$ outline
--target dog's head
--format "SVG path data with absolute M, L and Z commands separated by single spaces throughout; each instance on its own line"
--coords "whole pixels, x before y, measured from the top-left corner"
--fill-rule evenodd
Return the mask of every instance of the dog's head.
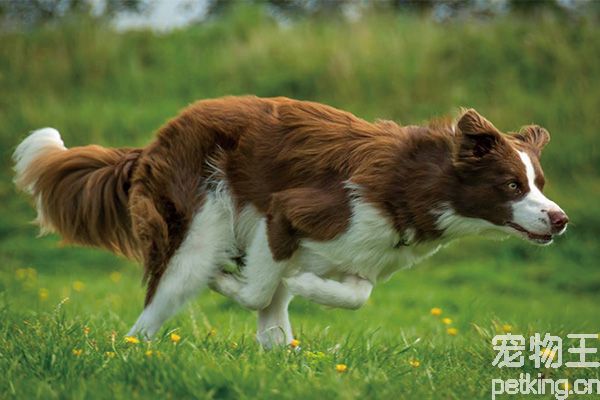
M 456 125 L 459 143 L 454 162 L 455 180 L 452 205 L 455 211 L 462 216 L 485 220 L 501 231 L 519 236 L 535 243 L 545 245 L 550 244 L 555 236 L 563 234 L 567 228 L 568 217 L 560 207 L 543 194 L 545 179 L 540 163 L 540 153 L 550 139 L 548 131 L 537 125 L 524 126 L 518 133 L 507 135 L 502 133 L 491 123 L 471 108 L 463 113 Z

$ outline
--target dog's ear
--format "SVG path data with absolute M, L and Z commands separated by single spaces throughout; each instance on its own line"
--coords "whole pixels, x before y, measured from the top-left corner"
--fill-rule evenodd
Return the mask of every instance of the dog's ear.
M 502 139 L 501 133 L 493 124 L 473 109 L 468 109 L 463 112 L 457 123 L 457 127 L 461 134 L 461 139 L 459 157 L 474 157 L 479 158 L 489 153 Z
M 521 128 L 519 132 L 514 135 L 516 139 L 528 144 L 535 150 L 538 156 L 539 156 L 541 152 L 544 147 L 550 140 L 550 135 L 548 131 L 544 128 L 540 126 L 536 125 L 528 125 Z

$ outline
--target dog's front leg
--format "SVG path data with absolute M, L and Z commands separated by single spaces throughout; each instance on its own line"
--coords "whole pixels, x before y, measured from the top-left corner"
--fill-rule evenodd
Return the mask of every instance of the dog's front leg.
M 292 342 L 293 338 L 291 326 L 288 314 L 288 306 L 293 296 L 285 286 L 280 283 L 274 295 L 270 304 L 265 308 L 258 311 L 258 324 L 257 339 L 264 349 L 269 349 L 275 346 L 288 344 Z
M 373 285 L 369 280 L 353 275 L 347 275 L 340 281 L 322 278 L 310 272 L 306 272 L 283 279 L 284 284 L 293 295 L 297 295 L 308 299 L 319 304 L 334 307 L 350 309 L 358 309 L 367 301 L 372 291 Z

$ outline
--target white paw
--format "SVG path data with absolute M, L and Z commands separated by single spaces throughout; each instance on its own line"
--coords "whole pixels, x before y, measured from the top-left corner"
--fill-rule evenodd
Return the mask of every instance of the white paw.
M 261 332 L 258 332 L 256 337 L 258 341 L 264 349 L 271 349 L 274 347 L 287 345 L 291 340 L 291 339 L 286 338 L 286 334 L 282 328 L 278 326 L 274 326 L 265 330 Z
M 231 297 L 240 292 L 240 290 L 243 286 L 243 282 L 241 281 L 234 275 L 220 272 L 216 275 L 214 279 L 209 286 L 213 289 L 222 294 L 226 296 Z
M 151 340 L 154 336 L 160 327 L 160 326 L 153 322 L 148 316 L 145 310 L 130 330 L 126 336 L 137 336 L 147 340 Z

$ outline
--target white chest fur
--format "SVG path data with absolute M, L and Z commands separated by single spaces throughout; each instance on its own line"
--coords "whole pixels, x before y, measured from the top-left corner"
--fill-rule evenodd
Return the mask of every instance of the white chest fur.
M 300 270 L 309 271 L 318 275 L 325 276 L 340 273 L 348 273 L 360 275 L 374 282 L 387 279 L 396 271 L 403 268 L 408 268 L 439 250 L 442 245 L 441 241 L 405 246 L 395 247 L 401 238 L 389 221 L 377 208 L 361 200 L 354 200 L 352 205 L 353 209 L 353 216 L 349 229 L 344 233 L 335 239 L 327 242 L 319 242 L 311 240 L 303 240 L 295 264 Z M 410 237 L 411 231 L 404 235 Z

